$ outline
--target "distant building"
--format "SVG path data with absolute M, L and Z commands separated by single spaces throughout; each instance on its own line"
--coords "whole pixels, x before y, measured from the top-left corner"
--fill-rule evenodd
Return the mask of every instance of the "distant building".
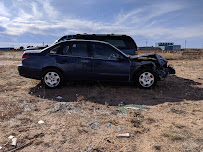
M 174 45 L 174 43 L 172 42 L 159 42 L 154 44 L 156 45 L 154 46 L 161 48 L 163 50 L 169 50 L 176 51 L 181 50 L 181 45 Z

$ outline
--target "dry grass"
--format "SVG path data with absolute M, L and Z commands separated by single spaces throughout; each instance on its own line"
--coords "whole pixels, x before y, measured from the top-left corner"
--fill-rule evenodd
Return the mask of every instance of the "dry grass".
M 188 54 L 183 51 L 155 51 L 157 53 L 162 56 L 168 60 L 197 60 L 195 59 L 203 60 L 203 52 L 202 50 L 200 54 L 195 53 L 198 52 L 195 50 L 190 50 L 190 52 L 189 50 L 190 54 Z M 152 53 L 153 51 L 140 51 L 139 54 Z M 194 53 L 192 53 L 193 51 Z
M 203 78 L 202 60 L 176 60 L 168 61 L 175 65 L 177 71 L 177 75 L 171 77 L 167 80 L 159 83 L 156 88 L 149 90 L 145 90 L 137 88 L 128 84 L 82 83 L 70 83 L 63 87 L 58 89 L 44 89 L 39 83 L 39 81 L 23 78 L 18 75 L 17 66 L 20 62 L 21 55 L 20 51 L 15 54 L 9 52 L 0 53 L 0 69 L 1 73 L 0 78 L 0 146 L 4 145 L 8 140 L 8 135 L 15 135 L 18 139 L 18 147 L 32 140 L 35 141 L 21 149 L 26 152 L 33 151 L 136 151 L 140 152 L 159 151 L 201 151 L 203 143 L 202 129 L 202 122 L 203 92 L 202 88 Z M 149 111 L 132 111 L 127 114 L 120 113 L 117 106 L 121 101 L 127 104 L 140 104 L 148 107 Z M 130 138 L 119 138 L 115 136 L 122 133 L 130 133 Z M 15 148 L 9 145 L 3 147 L 3 151 Z M 43 120 L 45 124 L 38 124 L 38 120 Z M 56 99 L 59 95 L 63 99 Z
M 165 130 L 163 131 L 162 136 L 166 137 L 173 141 L 178 140 L 185 140 L 189 138 L 190 137 L 190 133 L 185 129 L 180 128 L 176 129 L 178 128 L 170 128 L 172 129 Z
M 0 51 L 0 60 L 4 60 L 15 61 L 19 61 L 19 58 L 20 60 L 23 52 L 24 51 Z

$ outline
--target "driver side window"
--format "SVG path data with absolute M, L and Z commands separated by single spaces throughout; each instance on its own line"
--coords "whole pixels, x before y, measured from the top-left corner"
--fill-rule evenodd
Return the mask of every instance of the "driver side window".
M 119 54 L 112 49 L 114 48 L 112 48 L 107 45 L 101 44 L 94 44 L 92 45 L 94 52 L 93 54 L 95 59 L 99 59 L 110 60 L 116 60 L 119 56 Z

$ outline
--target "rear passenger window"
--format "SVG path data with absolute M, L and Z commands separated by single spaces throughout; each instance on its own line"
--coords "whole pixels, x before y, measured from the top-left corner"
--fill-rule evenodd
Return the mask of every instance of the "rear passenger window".
M 67 44 L 63 47 L 62 52 L 63 55 L 75 56 L 80 57 L 88 57 L 88 55 L 87 44 L 85 43 L 74 43 L 70 44 L 71 43 Z
M 64 47 L 63 50 L 63 55 L 71 55 L 70 46 L 68 45 Z
M 76 43 L 72 45 L 72 50 L 71 48 L 72 56 L 89 57 L 88 56 L 87 44 L 83 43 Z

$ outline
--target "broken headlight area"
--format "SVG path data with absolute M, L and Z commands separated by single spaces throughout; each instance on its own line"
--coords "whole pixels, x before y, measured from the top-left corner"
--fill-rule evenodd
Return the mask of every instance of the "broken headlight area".
M 169 64 L 171 65 L 168 65 L 168 69 L 170 74 L 175 74 L 175 70 L 173 66 L 174 65 Z
M 168 67 L 162 69 L 158 69 L 154 71 L 157 73 L 157 74 L 160 80 L 162 80 L 166 79 L 169 75 L 170 74 L 175 74 L 175 70 L 173 66 L 174 65 L 168 65 Z

